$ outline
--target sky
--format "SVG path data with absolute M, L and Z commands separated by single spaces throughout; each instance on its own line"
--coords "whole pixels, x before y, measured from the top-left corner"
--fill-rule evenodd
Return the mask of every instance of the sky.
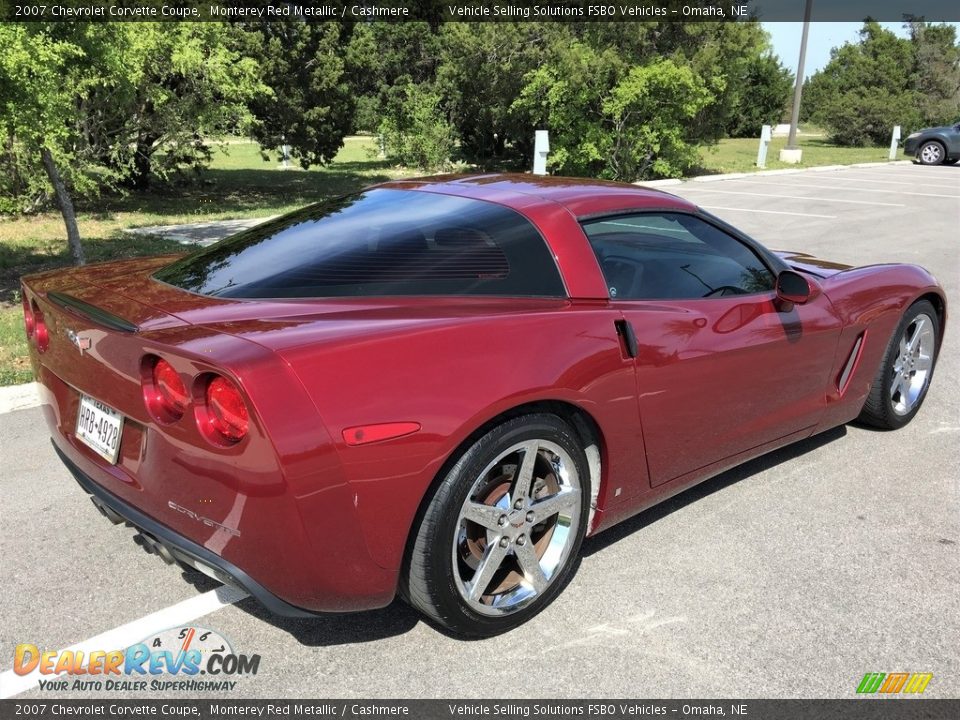
M 862 26 L 862 22 L 812 22 L 810 26 L 804 72 L 806 78 L 826 65 L 830 58 L 830 48 L 841 46 L 846 42 L 855 42 L 858 38 L 858 31 Z M 770 33 L 774 50 L 785 66 L 796 72 L 802 29 L 802 22 L 764 22 L 762 27 Z M 894 32 L 901 37 L 907 37 L 908 33 L 900 22 L 882 22 L 882 26 Z M 957 28 L 960 35 L 960 23 L 952 23 Z

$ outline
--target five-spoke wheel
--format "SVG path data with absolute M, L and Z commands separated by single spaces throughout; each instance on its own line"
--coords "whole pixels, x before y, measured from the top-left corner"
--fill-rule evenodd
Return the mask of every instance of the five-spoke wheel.
M 927 378 L 932 368 L 935 348 L 935 332 L 933 318 L 922 313 L 915 316 L 913 320 L 904 330 L 899 342 L 899 348 L 892 370 L 893 377 L 890 387 L 890 394 L 893 410 L 899 415 L 905 415 L 913 409 L 927 385 Z
M 474 484 L 460 511 L 452 552 L 453 569 L 458 589 L 471 608 L 483 614 L 511 613 L 527 604 L 544 591 L 568 557 L 574 542 L 580 514 L 581 494 L 579 473 L 569 454 L 556 443 L 537 438 L 509 447 L 486 467 Z
M 523 623 L 545 607 L 560 591 L 573 574 L 586 523 L 591 487 L 583 440 L 569 424 L 555 415 L 538 413 L 513 418 L 495 427 L 467 448 L 441 481 L 423 517 L 411 551 L 402 590 L 409 603 L 457 634 L 468 636 L 493 636 Z
M 927 300 L 921 300 L 910 306 L 902 318 L 889 342 L 877 375 L 860 416 L 860 420 L 881 428 L 894 429 L 904 426 L 913 418 L 925 398 L 934 368 L 938 348 L 939 324 L 937 312 Z

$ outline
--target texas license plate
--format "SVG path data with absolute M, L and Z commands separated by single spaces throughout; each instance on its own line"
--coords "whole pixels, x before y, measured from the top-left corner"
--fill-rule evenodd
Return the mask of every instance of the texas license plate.
M 119 412 L 91 397 L 81 394 L 75 434 L 78 439 L 110 463 L 115 464 L 117 460 L 124 418 Z

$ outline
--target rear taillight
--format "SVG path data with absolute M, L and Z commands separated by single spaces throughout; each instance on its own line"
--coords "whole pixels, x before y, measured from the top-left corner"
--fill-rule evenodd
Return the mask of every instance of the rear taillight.
M 41 353 L 45 351 L 49 344 L 49 336 L 42 312 L 34 300 L 30 306 L 31 311 L 30 313 L 33 319 L 33 334 L 38 349 Z
M 202 413 L 198 410 L 198 418 L 200 426 L 207 438 L 216 444 L 232 443 L 239 442 L 247 435 L 249 427 L 249 413 L 244 399 L 238 388 L 231 380 L 219 375 L 212 375 L 207 382 L 204 397 L 205 401 Z
M 25 294 L 22 299 L 22 308 L 24 315 L 24 323 L 27 339 L 32 338 L 35 330 L 35 318 L 29 302 Z
M 145 361 L 142 385 L 145 405 L 152 416 L 161 423 L 171 423 L 180 419 L 189 403 L 190 397 L 178 372 L 169 362 L 161 358 L 148 356 Z

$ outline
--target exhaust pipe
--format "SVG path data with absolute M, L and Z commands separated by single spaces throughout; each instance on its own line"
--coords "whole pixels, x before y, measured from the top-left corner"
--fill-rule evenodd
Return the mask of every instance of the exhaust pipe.
M 155 538 L 141 531 L 134 536 L 134 542 L 144 548 L 148 553 L 158 555 L 165 563 L 173 565 L 176 561 L 172 553 L 165 545 Z
M 90 497 L 91 501 L 100 513 L 114 524 L 124 524 L 126 523 L 125 519 L 108 507 L 104 505 L 91 495 Z

